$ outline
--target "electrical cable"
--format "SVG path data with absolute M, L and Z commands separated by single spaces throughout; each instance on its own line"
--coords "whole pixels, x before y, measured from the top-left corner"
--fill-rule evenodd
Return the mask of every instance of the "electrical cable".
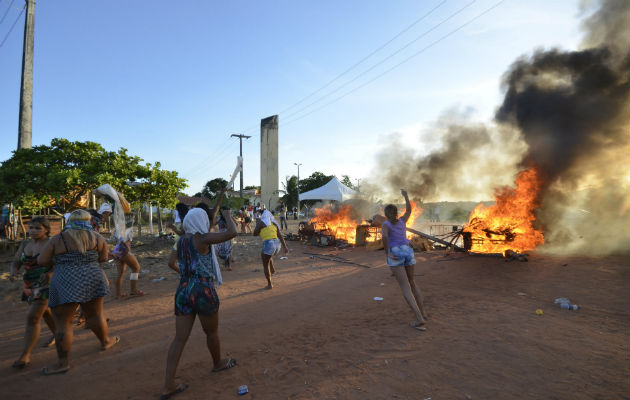
M 403 46 L 387 56 L 378 62 L 335 89 L 331 91 L 305 106 L 300 109 L 289 114 L 284 118 L 289 118 L 301 112 L 318 103 L 333 94 L 338 92 L 342 89 L 376 68 L 381 65 L 413 44 L 451 19 L 462 12 L 476 2 L 478 0 L 473 0 L 468 3 L 432 27 L 410 41 Z
M 4 38 L 0 44 L 0 49 L 3 46 L 10 34 L 14 28 L 19 19 L 23 13 L 26 7 L 27 6 L 24 6 L 18 15 L 16 19 L 9 30 Z
M 507 0 L 501 0 L 482 12 L 436 40 L 400 62 L 369 80 L 327 103 L 305 114 L 283 123 L 283 127 L 305 117 L 330 105 L 371 83 L 405 63 L 409 61 L 413 58 L 421 54 L 430 48 L 462 29 L 466 26 L 473 22 L 494 9 Z
M 391 43 L 396 39 L 423 20 L 447 2 L 447 0 L 443 0 L 443 1 L 413 22 L 393 37 L 381 45 L 357 62 L 351 66 L 324 85 L 311 93 L 292 105 L 281 111 L 277 114 L 283 114 L 329 86 L 343 76 L 358 66 Z
M 3 16 L 0 20 L 0 24 L 1 24 L 5 21 L 4 20 L 8 14 L 12 7 L 14 0 L 11 0 L 11 1 L 6 11 Z

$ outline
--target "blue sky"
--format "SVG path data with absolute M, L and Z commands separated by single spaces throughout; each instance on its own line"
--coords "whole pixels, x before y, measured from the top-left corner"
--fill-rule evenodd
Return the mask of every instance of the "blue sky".
M 189 181 L 188 194 L 198 192 L 206 181 L 218 177 L 229 178 L 238 154 L 238 140 L 229 136 L 239 132 L 253 137 L 243 143 L 245 185 L 260 184 L 259 127 L 262 118 L 279 113 L 280 156 L 279 161 L 280 180 L 297 172 L 294 163 L 302 163 L 300 174 L 303 178 L 316 171 L 359 179 L 368 178 L 375 168 L 374 155 L 389 133 L 400 132 L 410 147 L 421 153 L 431 146 L 418 138 L 445 110 L 455 107 L 473 110 L 473 119 L 489 122 L 502 97 L 500 78 L 512 62 L 538 48 L 576 49 L 581 37 L 579 1 L 507 0 L 433 46 L 427 47 L 499 2 L 482 0 L 472 1 L 264 1 L 90 1 L 39 0 L 36 5 L 34 74 L 33 145 L 48 144 L 53 137 L 100 142 L 108 151 L 124 147 L 149 162 L 160 161 L 165 169 L 176 170 Z M 17 136 L 23 16 L 0 50 L 0 161 L 9 158 L 17 143 Z M 434 12 L 355 68 L 304 102 L 296 104 L 381 46 L 436 6 Z M 18 15 L 24 1 L 0 0 L 0 16 L 9 11 L 0 28 L 1 41 Z M 334 90 L 338 90 L 309 107 L 305 107 Z M 391 55 L 415 39 L 419 38 L 397 54 Z M 392 71 L 384 72 L 411 57 Z

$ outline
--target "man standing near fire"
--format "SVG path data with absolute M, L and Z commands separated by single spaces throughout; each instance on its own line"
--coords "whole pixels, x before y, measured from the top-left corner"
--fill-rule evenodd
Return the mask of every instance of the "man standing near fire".
M 413 249 L 408 245 L 409 241 L 406 237 L 406 224 L 411 214 L 411 204 L 406 191 L 402 188 L 401 193 L 405 200 L 406 206 L 405 213 L 398 219 L 398 210 L 396 206 L 392 204 L 387 205 L 384 210 L 387 219 L 382 226 L 382 239 L 387 259 L 387 263 L 396 279 L 403 293 L 405 299 L 416 316 L 416 320 L 409 325 L 414 328 L 422 331 L 426 331 L 425 324 L 426 314 L 424 310 L 421 295 L 414 279 L 414 267 L 416 263 Z

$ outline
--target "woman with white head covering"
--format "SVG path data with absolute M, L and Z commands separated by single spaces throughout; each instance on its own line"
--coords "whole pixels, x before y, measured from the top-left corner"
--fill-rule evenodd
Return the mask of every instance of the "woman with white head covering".
M 145 293 L 137 288 L 137 284 L 141 268 L 137 259 L 131 251 L 131 246 L 132 230 L 127 225 L 131 226 L 132 222 L 126 223 L 127 216 L 121 213 L 119 215 L 113 210 L 123 207 L 114 203 L 114 208 L 107 202 L 103 202 L 97 213 L 101 216 L 100 221 L 94 225 L 98 225 L 113 214 L 114 216 L 114 233 L 117 243 L 111 253 L 113 258 L 116 262 L 118 272 L 115 282 L 116 299 L 127 296 L 127 294 L 122 292 L 122 284 L 127 264 L 131 270 L 130 277 L 130 296 L 141 296 Z
M 113 338 L 108 335 L 108 329 L 103 313 L 103 299 L 109 292 L 107 279 L 99 264 L 108 260 L 108 249 L 104 238 L 92 229 L 90 213 L 84 210 L 76 210 L 70 214 L 67 229 L 50 240 L 37 259 L 38 265 L 45 266 L 55 265 L 55 270 L 49 286 L 49 301 L 56 327 L 55 335 L 58 358 L 57 364 L 43 369 L 41 373 L 48 375 L 68 372 L 70 367 L 68 359 L 73 337 L 72 317 L 78 305 L 80 305 L 90 327 L 101 343 L 103 350 L 110 348 L 119 341 L 118 337 Z
M 268 284 L 266 289 L 272 289 L 273 287 L 271 280 L 271 276 L 275 273 L 275 269 L 273 265 L 273 256 L 279 253 L 281 244 L 285 254 L 288 254 L 289 250 L 283 237 L 280 231 L 280 227 L 270 211 L 264 209 L 260 217 L 256 222 L 256 226 L 253 233 L 254 236 L 260 236 L 263 242 L 261 257 L 262 260 L 264 273 Z
M 227 230 L 223 232 L 208 232 L 210 223 L 206 211 L 200 208 L 194 208 L 187 213 L 183 222 L 183 230 L 185 234 L 178 240 L 176 248 L 171 253 L 168 266 L 180 274 L 180 282 L 175 295 L 176 335 L 169 349 L 167 361 L 165 381 L 162 397 L 166 398 L 183 391 L 189 386 L 185 384 L 175 384 L 174 378 L 179 360 L 189 336 L 196 317 L 198 317 L 207 336 L 206 342 L 213 360 L 213 373 L 231 368 L 236 365 L 236 360 L 231 358 L 220 358 L 220 343 L 218 333 L 218 322 L 219 300 L 214 284 L 218 281 L 218 265 L 211 249 L 212 245 L 229 240 L 236 236 L 237 230 L 229 210 L 221 210 L 223 216 L 227 223 Z

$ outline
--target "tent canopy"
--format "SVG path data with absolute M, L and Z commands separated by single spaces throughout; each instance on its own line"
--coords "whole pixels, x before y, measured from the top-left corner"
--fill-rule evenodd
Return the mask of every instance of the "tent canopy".
M 334 176 L 329 182 L 322 186 L 313 190 L 299 194 L 299 201 L 308 200 L 333 200 L 342 202 L 349 199 L 362 196 L 363 194 L 344 185 Z

